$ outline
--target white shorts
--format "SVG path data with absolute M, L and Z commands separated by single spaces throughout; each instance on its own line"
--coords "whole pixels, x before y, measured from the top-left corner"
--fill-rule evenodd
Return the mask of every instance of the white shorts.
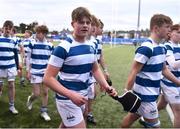
M 176 88 L 177 87 L 172 87 L 166 86 L 162 81 L 161 83 L 161 88 L 164 96 L 167 102 L 171 104 L 180 104 L 180 87 Z
M 30 80 L 32 84 L 37 83 L 42 83 L 43 81 L 43 77 L 39 76 L 38 76 L 31 74 L 31 79 Z
M 141 102 L 141 105 L 137 112 L 137 113 L 145 118 L 150 119 L 155 119 L 159 117 L 157 106 L 156 102 Z
M 17 71 L 16 67 L 12 67 L 14 68 L 4 69 L 0 69 L 0 78 L 7 78 L 9 82 L 10 81 L 15 81 L 16 75 L 17 75 Z
M 95 99 L 96 96 L 96 92 L 95 94 L 96 91 L 95 90 L 96 86 L 95 88 L 96 84 L 97 83 L 92 83 L 88 88 L 88 99 Z
M 84 120 L 83 113 L 85 109 L 85 104 L 80 107 L 79 107 L 76 105 L 70 100 L 60 100 L 56 99 L 56 103 L 57 109 L 60 115 L 64 125 L 67 127 L 71 127 L 76 125 L 83 121 Z

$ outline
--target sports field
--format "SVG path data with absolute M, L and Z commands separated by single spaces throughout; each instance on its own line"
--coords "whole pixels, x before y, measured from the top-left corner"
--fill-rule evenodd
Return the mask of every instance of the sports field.
M 0 98 L 0 128 L 57 128 L 61 120 L 56 110 L 54 99 L 54 94 L 51 90 L 49 93 L 49 103 L 48 107 L 50 116 L 52 120 L 49 122 L 45 122 L 40 116 L 40 107 L 41 103 L 40 99 L 34 102 L 32 111 L 27 111 L 26 104 L 27 98 L 31 93 L 31 89 L 30 84 L 26 82 L 26 87 L 19 85 L 19 81 L 17 78 L 16 85 L 16 100 L 15 105 L 20 114 L 16 115 L 12 115 L 8 110 L 8 99 L 7 86 L 4 87 L 3 94 Z M 115 46 L 105 45 L 103 48 L 105 59 L 108 66 L 108 70 L 111 76 L 112 81 L 114 86 L 120 94 L 123 92 L 124 87 L 131 65 L 134 55 L 135 50 L 134 46 L 124 45 L 119 45 Z M 98 95 L 94 103 L 93 108 L 93 112 L 95 117 L 97 121 L 97 125 L 96 126 L 88 124 L 88 128 L 117 128 L 120 126 L 122 119 L 126 114 L 123 110 L 120 104 L 113 100 L 108 95 L 101 97 L 104 93 L 98 92 Z M 161 128 L 168 128 L 172 127 L 171 123 L 166 111 L 164 110 L 160 112 Z M 138 128 L 142 127 L 137 121 L 133 126 L 134 128 Z

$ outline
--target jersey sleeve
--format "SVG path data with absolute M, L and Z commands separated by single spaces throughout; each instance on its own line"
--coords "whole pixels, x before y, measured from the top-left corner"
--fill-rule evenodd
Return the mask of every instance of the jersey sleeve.
M 135 57 L 134 60 L 140 63 L 145 64 L 149 59 L 152 55 L 152 49 L 146 46 L 142 46 L 138 48 L 135 53 Z
M 171 44 L 169 43 L 165 43 L 165 48 L 167 53 L 166 54 L 167 57 L 173 55 L 173 48 Z
M 49 64 L 54 66 L 57 67 L 61 68 L 68 54 L 67 44 L 69 43 L 64 43 L 64 42 L 59 45 L 60 46 L 55 47 L 49 60 Z

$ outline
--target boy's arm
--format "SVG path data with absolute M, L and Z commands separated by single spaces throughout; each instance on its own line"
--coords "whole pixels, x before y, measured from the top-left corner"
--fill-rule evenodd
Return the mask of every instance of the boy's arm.
M 109 74 L 107 68 L 107 66 L 104 59 L 103 51 L 102 50 L 100 57 L 99 63 L 103 70 L 105 78 L 107 81 L 109 78 Z
M 165 63 L 164 64 L 163 68 L 162 73 L 164 76 L 165 77 L 169 80 L 173 82 L 178 86 L 180 86 L 180 80 L 174 76 L 171 72 L 167 67 Z
M 166 59 L 168 63 L 173 69 L 176 69 L 180 68 L 180 60 L 177 60 L 176 62 L 174 55 L 168 55 L 170 56 L 166 57 Z
M 136 61 L 133 62 L 129 75 L 128 74 L 128 78 L 126 84 L 125 90 L 131 90 L 133 87 L 137 73 L 139 73 L 142 68 L 144 64 L 140 63 Z
M 18 71 L 19 67 L 19 64 L 18 51 L 16 48 L 13 49 L 15 61 L 17 69 Z
M 106 81 L 102 72 L 99 67 L 97 62 L 96 61 L 93 65 L 93 71 L 92 69 L 93 76 L 94 76 L 96 80 L 102 88 L 102 89 L 106 89 L 104 90 L 112 96 L 116 96 L 117 94 L 117 93 L 114 88 L 108 85 L 107 81 Z M 109 92 L 110 91 L 112 92 Z

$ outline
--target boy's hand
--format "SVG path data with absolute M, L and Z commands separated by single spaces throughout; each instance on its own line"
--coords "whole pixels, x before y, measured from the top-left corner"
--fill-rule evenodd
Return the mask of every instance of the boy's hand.
M 107 93 L 111 96 L 117 96 L 117 92 L 114 87 L 108 87 L 106 90 Z
M 88 99 L 87 101 L 87 98 L 86 98 L 78 93 L 77 93 L 73 91 L 71 91 L 71 96 L 69 97 L 73 103 L 77 105 L 77 106 L 81 106 L 86 103 L 87 103 Z

